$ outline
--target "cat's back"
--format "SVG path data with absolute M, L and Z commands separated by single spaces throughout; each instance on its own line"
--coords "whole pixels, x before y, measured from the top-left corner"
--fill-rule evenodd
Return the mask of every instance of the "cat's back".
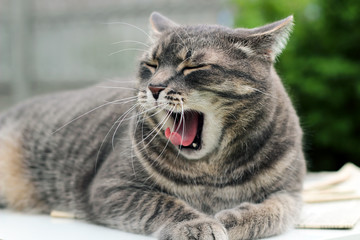
M 38 204 L 26 202 L 26 199 L 36 199 L 32 196 L 36 194 L 38 199 L 50 199 L 47 204 L 52 203 L 51 199 L 65 199 L 64 195 L 71 194 L 66 192 L 69 184 L 76 185 L 80 188 L 95 173 L 94 169 L 100 166 L 103 159 L 111 152 L 112 140 L 117 140 L 125 135 L 128 129 L 128 121 L 124 120 L 118 129 L 118 124 L 123 118 L 130 118 L 132 113 L 130 110 L 125 117 L 126 112 L 135 104 L 136 98 L 132 89 L 134 84 L 122 85 L 118 87 L 113 84 L 105 83 L 83 89 L 46 95 L 34 98 L 12 108 L 0 115 L 0 200 L 4 194 L 9 198 L 6 202 L 13 202 L 14 207 L 20 209 Z M 47 189 L 52 190 L 39 193 L 34 189 Z M 17 186 L 17 190 L 11 190 L 12 195 L 8 186 Z M 9 184 L 15 180 L 17 184 Z M 67 181 L 58 181 L 65 178 Z M 42 179 L 47 181 L 36 181 Z
M 135 84 L 129 83 L 125 86 L 121 84 L 122 87 L 114 85 L 109 85 L 105 82 L 93 86 L 81 89 L 48 94 L 30 99 L 0 114 L 0 129 L 7 123 L 11 122 L 14 124 L 31 124 L 33 121 L 37 123 L 43 123 L 48 125 L 52 123 L 59 124 L 49 131 L 52 132 L 61 128 L 74 118 L 78 118 L 80 122 L 85 118 L 87 119 L 87 113 L 98 112 L 104 113 L 113 111 L 113 109 L 118 109 L 122 110 L 130 105 L 132 98 L 135 102 L 134 92 L 135 94 Z

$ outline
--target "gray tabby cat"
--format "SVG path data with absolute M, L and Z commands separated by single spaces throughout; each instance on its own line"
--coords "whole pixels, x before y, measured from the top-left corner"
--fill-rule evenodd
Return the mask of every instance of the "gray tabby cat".
M 19 210 L 48 212 L 55 209 L 74 213 L 77 218 L 130 232 L 155 236 L 161 239 L 253 239 L 271 236 L 284 232 L 295 223 L 301 209 L 301 195 L 302 183 L 305 172 L 305 164 L 302 148 L 302 134 L 298 118 L 273 65 L 276 58 L 284 47 L 292 26 L 293 16 L 262 27 L 251 29 L 233 29 L 211 25 L 181 26 L 157 13 L 153 13 L 150 18 L 153 31 L 151 46 L 140 61 L 136 96 L 133 91 L 120 88 L 103 88 L 95 87 L 36 98 L 20 105 L 3 114 L 0 119 L 0 202 L 7 207 Z

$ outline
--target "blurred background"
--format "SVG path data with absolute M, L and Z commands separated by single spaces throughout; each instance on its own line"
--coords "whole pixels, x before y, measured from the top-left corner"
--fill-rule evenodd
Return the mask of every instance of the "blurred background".
M 158 0 L 61 0 L 0 0 L 0 110 L 3 110 L 23 100 L 35 95 L 62 90 L 78 88 L 116 77 L 130 79 L 136 74 L 136 60 L 146 48 L 143 43 L 148 42 L 149 16 L 152 11 L 157 11 L 180 23 L 188 24 L 197 23 L 221 24 L 232 27 L 256 27 L 294 14 L 295 26 L 287 47 L 276 63 L 276 67 L 289 93 L 300 116 L 305 135 L 305 147 L 309 169 L 314 171 L 327 170 L 337 170 L 346 162 L 352 162 L 360 166 L 360 1 L 354 0 L 341 1 L 335 0 L 276 0 L 272 1 L 258 0 L 198 0 L 194 1 Z

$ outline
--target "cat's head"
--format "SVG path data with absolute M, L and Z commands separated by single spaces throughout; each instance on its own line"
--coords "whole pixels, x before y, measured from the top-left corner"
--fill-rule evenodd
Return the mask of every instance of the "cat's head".
M 148 110 L 146 117 L 159 137 L 167 141 L 168 148 L 175 150 L 188 159 L 200 159 L 211 153 L 222 150 L 240 135 L 246 135 L 256 118 L 262 118 L 261 114 L 265 114 L 268 102 L 276 98 L 273 83 L 276 74 L 273 69 L 273 63 L 284 47 L 293 23 L 293 16 L 264 26 L 252 29 L 231 29 L 223 26 L 209 25 L 181 26 L 158 13 L 153 13 L 150 18 L 153 34 L 152 45 L 148 52 L 141 58 L 139 73 L 140 88 L 139 95 L 139 101 L 144 112 Z

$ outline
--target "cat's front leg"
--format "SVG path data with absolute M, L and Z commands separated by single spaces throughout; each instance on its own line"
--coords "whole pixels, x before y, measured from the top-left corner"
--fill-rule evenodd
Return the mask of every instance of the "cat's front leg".
M 215 218 L 219 220 L 225 227 L 227 229 L 230 240 L 255 239 L 276 235 L 281 233 L 292 227 L 298 218 L 301 208 L 301 196 L 297 193 L 289 193 L 285 192 L 279 192 L 271 195 L 261 203 L 256 204 L 254 203 L 243 203 L 235 208 L 221 211 L 215 215 Z
M 227 232 L 223 225 L 216 220 L 208 217 L 200 217 L 200 218 L 167 225 L 165 228 L 160 231 L 159 238 L 161 240 L 221 240 L 228 240 Z
M 183 201 L 175 197 L 161 192 L 153 191 L 140 187 L 136 188 L 132 186 L 115 186 L 111 187 L 102 185 L 93 190 L 89 200 L 90 204 L 91 212 L 88 216 L 88 220 L 111 227 L 131 232 L 155 236 L 162 240 L 188 240 L 192 239 L 207 240 L 226 240 L 228 239 L 226 230 L 222 224 L 214 218 L 196 210 Z

